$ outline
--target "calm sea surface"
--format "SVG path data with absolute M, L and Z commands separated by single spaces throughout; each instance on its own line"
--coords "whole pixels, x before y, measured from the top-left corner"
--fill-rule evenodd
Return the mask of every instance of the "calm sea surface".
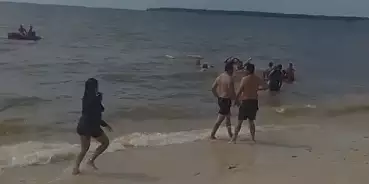
M 369 66 L 369 21 L 352 22 L 271 18 L 263 18 L 223 15 L 201 15 L 194 13 L 175 13 L 83 8 L 75 7 L 54 6 L 0 3 L 0 128 L 0 137 L 22 134 L 24 132 L 39 136 L 51 131 L 73 133 L 81 110 L 81 98 L 83 93 L 84 81 L 90 77 L 96 77 L 100 82 L 100 89 L 103 94 L 106 108 L 105 118 L 119 127 L 129 126 L 130 131 L 137 131 L 135 127 L 155 127 L 156 131 L 170 127 L 177 127 L 165 122 L 169 120 L 190 120 L 198 118 L 215 118 L 217 107 L 209 89 L 214 79 L 222 70 L 224 59 L 230 56 L 236 56 L 245 60 L 251 57 L 258 68 L 264 68 L 270 60 L 285 65 L 289 62 L 294 62 L 297 70 L 297 83 L 290 85 L 285 85 L 280 95 L 271 99 L 268 94 L 261 94 L 262 109 L 270 110 L 269 115 L 287 117 L 311 115 L 312 111 L 321 115 L 340 115 L 369 109 L 367 73 Z M 40 42 L 6 40 L 7 33 L 16 30 L 21 23 L 26 25 L 33 24 L 36 31 L 43 38 Z M 203 61 L 215 65 L 214 69 L 202 72 L 194 65 L 195 60 L 186 55 L 200 55 L 204 57 Z M 198 122 L 187 126 L 194 128 L 202 124 Z M 166 55 L 175 57 L 170 59 Z

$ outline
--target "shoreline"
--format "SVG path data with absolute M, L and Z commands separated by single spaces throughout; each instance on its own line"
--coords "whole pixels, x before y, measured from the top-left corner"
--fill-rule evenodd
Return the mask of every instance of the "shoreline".
M 0 176 L 0 181 L 10 184 L 22 182 L 67 184 L 74 183 L 88 184 L 101 183 L 118 184 L 123 183 L 197 183 L 201 184 L 220 183 L 226 183 L 235 184 L 249 182 L 260 184 L 273 182 L 277 184 L 290 183 L 334 183 L 338 181 L 343 184 L 354 183 L 363 184 L 368 183 L 367 171 L 369 170 L 369 148 L 367 148 L 369 132 L 365 131 L 368 127 L 366 120 L 368 116 L 364 114 L 359 116 L 349 116 L 329 119 L 311 123 L 315 126 L 302 126 L 290 124 L 289 128 L 281 128 L 270 131 L 257 131 L 257 144 L 252 143 L 247 133 L 247 126 L 243 126 L 244 133 L 240 136 L 240 141 L 236 144 L 228 144 L 225 128 L 222 128 L 217 141 L 211 141 L 207 139 L 196 140 L 189 142 L 159 146 L 140 146 L 103 154 L 96 163 L 100 170 L 96 172 L 84 166 L 82 168 L 82 173 L 79 177 L 71 175 L 74 160 L 64 161 L 59 161 L 49 164 L 5 169 Z

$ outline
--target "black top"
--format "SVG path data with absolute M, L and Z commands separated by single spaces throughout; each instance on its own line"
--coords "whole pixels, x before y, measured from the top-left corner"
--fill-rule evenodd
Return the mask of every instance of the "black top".
M 91 124 L 91 125 L 95 124 L 99 126 L 101 126 L 100 125 L 104 127 L 108 125 L 103 121 L 102 120 L 102 112 L 104 112 L 104 107 L 101 102 L 102 102 L 102 96 L 100 93 L 95 96 L 89 97 L 84 97 L 82 101 L 82 116 L 84 120 L 84 124 Z
M 283 78 L 283 74 L 281 70 L 274 70 L 270 72 L 269 77 L 269 84 L 272 85 L 281 85 Z

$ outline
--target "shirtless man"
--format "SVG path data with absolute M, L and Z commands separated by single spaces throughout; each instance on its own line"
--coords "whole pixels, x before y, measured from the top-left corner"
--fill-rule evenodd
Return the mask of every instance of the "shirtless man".
M 231 142 L 236 143 L 237 138 L 242 126 L 243 120 L 249 120 L 249 127 L 253 142 L 255 140 L 255 127 L 254 120 L 256 119 L 256 115 L 258 110 L 258 90 L 264 90 L 268 89 L 268 87 L 264 80 L 260 78 L 254 74 L 255 70 L 255 66 L 253 64 L 249 64 L 246 68 L 247 75 L 242 78 L 240 86 L 235 99 L 235 105 L 239 106 L 238 124 L 236 128 L 233 136 Z M 242 103 L 238 102 L 242 99 Z
M 225 66 L 225 72 L 218 76 L 214 82 L 212 86 L 212 92 L 214 96 L 218 99 L 219 110 L 219 114 L 210 137 L 212 139 L 216 139 L 215 135 L 221 124 L 225 119 L 226 121 L 226 126 L 228 131 L 229 137 L 233 136 L 231 128 L 230 109 L 232 105 L 232 100 L 235 96 L 234 81 L 232 76 L 234 71 L 233 63 L 232 62 L 228 62 Z

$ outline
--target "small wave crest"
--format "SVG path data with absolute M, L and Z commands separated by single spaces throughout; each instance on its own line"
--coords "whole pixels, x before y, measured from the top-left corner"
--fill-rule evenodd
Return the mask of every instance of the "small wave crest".
M 275 108 L 273 108 L 275 112 L 283 116 L 290 117 L 303 116 L 314 115 L 330 117 L 335 116 L 343 116 L 358 113 L 364 113 L 369 111 L 369 104 L 355 104 L 333 105 L 322 105 L 318 106 L 314 105 L 311 105 L 307 104 L 309 105 L 297 106 L 283 106 Z
M 308 114 L 314 111 L 317 107 L 318 106 L 314 105 L 306 104 L 308 105 L 298 106 L 283 106 L 275 108 L 275 112 L 276 112 L 283 115 L 288 116 L 295 116 Z
M 47 101 L 49 101 L 38 97 L 34 97 L 34 96 L 32 97 L 12 97 L 6 98 L 0 102 L 0 112 L 2 112 L 9 109 L 20 106 L 33 106 L 39 103 Z
M 0 170 L 6 168 L 19 167 L 31 165 L 39 165 L 59 162 L 74 159 L 81 147 L 77 144 L 72 144 L 64 142 L 50 143 L 35 141 L 30 141 L 12 145 L 5 145 L 0 147 Z M 198 130 L 163 133 L 134 133 L 122 136 L 117 138 L 112 141 L 106 153 L 120 151 L 130 147 L 149 147 L 162 146 L 187 143 L 206 139 L 210 135 L 211 129 L 201 129 L 203 130 Z M 270 125 L 266 126 L 257 126 L 257 132 L 276 131 L 290 128 L 309 127 L 312 125 L 303 125 L 283 126 Z M 228 137 L 228 135 L 225 128 L 221 128 L 217 134 L 220 137 Z M 92 143 L 90 150 L 94 150 L 97 146 L 97 143 Z M 248 134 L 248 130 L 244 129 L 240 134 Z

